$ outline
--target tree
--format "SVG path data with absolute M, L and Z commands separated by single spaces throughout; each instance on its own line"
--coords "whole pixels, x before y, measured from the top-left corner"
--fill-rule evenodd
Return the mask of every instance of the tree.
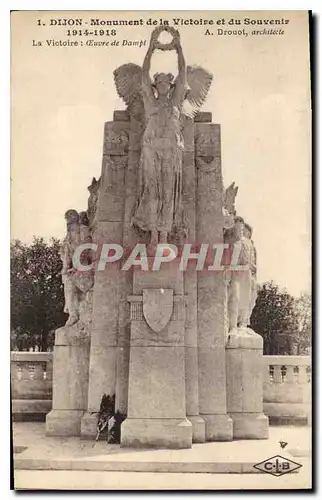
M 282 338 L 284 341 L 284 348 L 285 354 L 291 354 L 292 345 L 297 339 L 297 334 L 298 322 L 295 310 L 295 299 L 284 290 L 279 288 L 276 284 L 271 281 L 262 285 L 259 289 L 257 300 L 251 318 L 251 328 L 262 336 L 264 340 L 264 354 L 280 354 L 279 349 Z
M 296 335 L 300 353 L 307 353 L 309 350 L 311 345 L 312 325 L 312 310 L 311 295 L 308 293 L 302 293 L 300 297 L 295 301 L 295 310 L 297 322 L 297 330 Z
M 66 317 L 63 312 L 64 302 L 64 295 L 61 277 L 60 243 L 58 239 L 51 239 L 49 243 L 45 242 L 43 238 L 34 238 L 32 245 L 27 245 L 18 240 L 13 241 L 11 245 L 11 333 L 13 348 L 20 350 L 24 350 L 37 345 L 41 351 L 46 351 L 53 341 L 51 332 L 65 323 Z

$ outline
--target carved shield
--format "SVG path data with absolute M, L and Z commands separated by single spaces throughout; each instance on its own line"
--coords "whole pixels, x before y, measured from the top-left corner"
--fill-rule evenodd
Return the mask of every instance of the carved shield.
M 152 330 L 156 332 L 160 332 L 165 328 L 169 321 L 172 315 L 173 309 L 173 289 L 164 289 L 143 289 L 143 313 L 146 321 Z
M 78 275 L 74 275 L 74 283 L 77 287 L 78 289 L 84 293 L 87 293 L 92 287 L 94 283 L 94 279 L 93 275 L 90 270 L 89 272 L 83 272 Z

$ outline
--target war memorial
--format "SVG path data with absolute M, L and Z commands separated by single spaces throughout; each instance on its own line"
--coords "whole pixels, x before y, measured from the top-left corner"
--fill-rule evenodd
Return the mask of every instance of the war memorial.
M 193 443 L 268 438 L 268 418 L 263 414 L 262 337 L 249 328 L 249 319 L 256 300 L 256 253 L 249 224 L 235 209 L 236 188 L 233 183 L 225 190 L 221 162 L 221 125 L 212 121 L 212 112 L 199 110 L 206 100 L 213 76 L 204 68 L 187 64 L 178 32 L 169 26 L 153 30 L 142 67 L 127 62 L 114 70 L 115 89 L 126 105 L 126 110 L 115 110 L 113 120 L 105 122 L 101 177 L 91 182 L 87 209 L 79 213 L 71 208 L 65 214 L 67 229 L 61 252 L 67 323 L 56 331 L 53 370 L 53 406 L 46 419 L 46 436 L 76 436 L 94 440 L 104 427 L 120 426 L 120 447 L 147 448 L 191 448 Z M 155 50 L 177 52 L 178 74 L 158 73 L 151 79 L 150 64 Z M 229 257 L 231 248 L 238 249 L 240 271 L 230 266 Z M 114 407 L 102 423 L 102 401 L 113 401 Z M 172 37 L 171 43 L 161 43 L 158 38 L 164 30 Z M 214 259 L 213 248 L 221 249 L 221 263 Z M 81 270 L 75 268 L 75 253 L 81 257 Z

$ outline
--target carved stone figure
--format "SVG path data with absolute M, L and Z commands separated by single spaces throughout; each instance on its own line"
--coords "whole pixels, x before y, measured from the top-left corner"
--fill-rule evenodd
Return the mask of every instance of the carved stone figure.
M 234 221 L 236 213 L 235 204 L 235 200 L 238 192 L 238 188 L 235 184 L 234 182 L 224 191 L 223 202 L 224 230 L 232 229 L 234 225 Z
M 90 230 L 89 223 L 88 215 L 86 211 L 83 211 L 79 213 L 79 229 L 80 241 L 82 242 L 86 242 L 91 240 L 91 234 Z
M 226 232 L 225 238 L 225 242 L 231 244 L 234 252 L 239 252 L 238 265 L 246 267 L 242 270 L 231 268 L 228 274 L 227 281 L 227 297 L 228 319 L 229 322 L 228 333 L 238 328 L 236 327 L 247 328 L 249 323 L 251 298 L 251 265 L 253 248 L 250 240 L 244 236 L 244 229 L 245 225 L 244 220 L 240 217 L 236 217 L 234 226 L 232 230 Z
M 65 214 L 65 218 L 67 225 L 67 234 L 63 242 L 61 250 L 61 257 L 63 264 L 61 273 L 64 286 L 64 291 L 65 301 L 64 312 L 70 315 L 65 326 L 71 326 L 78 322 L 80 318 L 80 310 L 85 311 L 82 303 L 84 300 L 88 302 L 87 294 L 93 285 L 93 277 L 91 272 L 77 272 L 73 266 L 73 256 L 75 251 L 79 244 L 90 239 L 87 214 L 84 211 L 79 214 L 76 210 L 70 209 Z M 82 264 L 90 264 L 91 255 L 85 252 L 82 256 Z
M 248 320 L 248 326 L 250 323 L 250 318 L 253 310 L 255 306 L 258 293 L 257 290 L 257 254 L 255 246 L 252 237 L 253 229 L 249 224 L 245 223 L 244 228 L 244 236 L 250 241 L 251 245 L 250 265 L 251 275 L 251 295 Z
M 64 291 L 65 301 L 64 312 L 70 315 L 66 323 L 67 326 L 70 326 L 77 322 L 79 318 L 78 305 L 78 294 L 73 284 L 72 276 L 73 272 L 73 267 L 72 260 L 73 254 L 79 243 L 79 215 L 76 210 L 70 209 L 65 214 L 65 218 L 67 225 L 67 234 L 63 242 L 61 250 L 61 257 L 63 264 L 61 273 L 64 286 Z
M 145 125 L 145 130 L 143 134 L 139 172 L 138 201 L 132 220 L 132 224 L 141 230 L 150 232 L 152 245 L 162 242 L 167 242 L 168 236 L 171 232 L 181 231 L 183 223 L 182 198 L 182 155 L 184 148 L 183 137 L 181 131 L 181 112 L 193 118 L 205 99 L 212 80 L 212 75 L 200 67 L 186 67 L 178 32 L 173 27 L 158 27 L 152 33 L 149 47 L 143 63 L 143 68 L 133 64 L 123 65 L 114 72 L 116 86 L 119 94 L 126 102 L 130 114 L 135 112 L 137 116 L 140 103 L 144 105 Z M 178 75 L 175 79 L 171 73 L 156 73 L 152 84 L 149 73 L 153 53 L 156 49 L 167 50 L 176 50 L 178 57 Z M 161 31 L 168 31 L 172 36 L 172 43 L 164 45 L 157 41 Z
M 87 187 L 90 193 L 90 195 L 88 201 L 88 206 L 87 213 L 89 224 L 89 226 L 92 226 L 94 222 L 97 206 L 98 197 L 100 185 L 100 179 L 98 180 L 97 181 L 95 177 L 93 177 L 91 185 Z

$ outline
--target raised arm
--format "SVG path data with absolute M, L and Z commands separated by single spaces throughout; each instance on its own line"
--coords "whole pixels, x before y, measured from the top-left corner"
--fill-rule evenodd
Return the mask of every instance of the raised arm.
M 186 86 L 186 65 L 182 49 L 178 32 L 176 30 L 176 34 L 174 38 L 175 47 L 177 52 L 178 58 L 178 76 L 176 80 L 176 87 L 174 97 L 177 103 L 181 105 L 184 99 L 185 90 Z
M 153 54 L 155 47 L 155 36 L 153 31 L 152 33 L 149 46 L 146 54 L 144 60 L 142 68 L 142 88 L 144 96 L 150 99 L 155 97 L 151 86 L 150 74 L 149 76 L 150 71 L 152 54 Z

